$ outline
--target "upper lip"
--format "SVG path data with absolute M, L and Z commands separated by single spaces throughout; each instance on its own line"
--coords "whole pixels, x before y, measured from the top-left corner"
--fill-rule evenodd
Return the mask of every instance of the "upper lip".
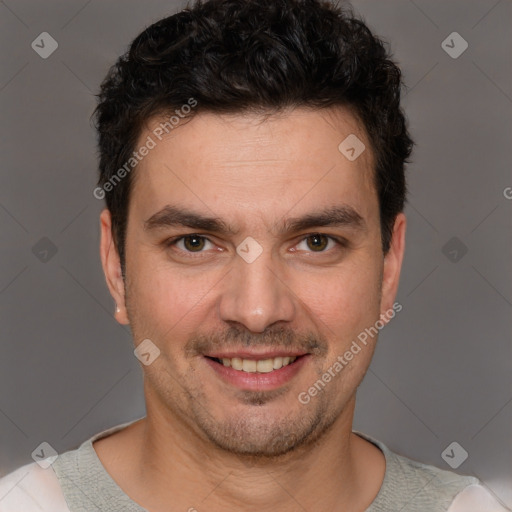
M 252 350 L 236 350 L 216 351 L 211 353 L 203 354 L 207 357 L 222 359 L 225 358 L 229 359 L 233 358 L 250 359 L 261 360 L 266 359 L 270 359 L 278 357 L 297 357 L 308 354 L 306 352 L 289 349 L 272 349 L 264 352 L 260 352 Z

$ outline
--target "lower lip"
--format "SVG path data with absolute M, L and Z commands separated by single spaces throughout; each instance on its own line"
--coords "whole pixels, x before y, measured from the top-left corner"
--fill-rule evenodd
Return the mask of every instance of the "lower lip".
M 206 357 L 204 358 L 207 363 L 216 373 L 222 380 L 243 390 L 263 391 L 276 389 L 286 384 L 297 374 L 308 360 L 311 355 L 307 354 L 299 357 L 291 364 L 267 373 L 251 373 L 233 369 Z

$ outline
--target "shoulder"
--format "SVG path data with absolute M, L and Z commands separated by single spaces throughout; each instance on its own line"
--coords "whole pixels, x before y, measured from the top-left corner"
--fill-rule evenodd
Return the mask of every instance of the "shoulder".
M 477 477 L 462 475 L 414 460 L 391 451 L 385 444 L 365 434 L 354 432 L 375 445 L 385 454 L 386 468 L 384 478 L 379 492 L 367 512 L 380 512 L 392 510 L 406 510 L 410 512 L 431 512 L 448 511 L 456 496 L 469 486 L 480 484 Z
M 44 469 L 34 462 L 23 466 L 6 475 L 0 479 L 0 512 L 70 512 L 65 500 L 57 477 L 51 466 L 46 469 Z
M 72 477 L 81 478 L 81 470 L 90 470 L 95 467 L 101 469 L 102 467 L 92 447 L 92 442 L 103 437 L 114 433 L 144 418 L 142 417 L 107 429 L 100 432 L 85 441 L 77 448 L 60 454 L 57 458 L 48 468 L 44 469 L 35 462 L 27 464 L 0 478 L 0 512 L 70 512 L 68 504 L 73 505 L 77 491 Z M 80 501 L 81 497 L 75 499 Z
M 478 478 L 471 476 L 459 475 L 450 471 L 443 470 L 434 466 L 424 464 L 396 455 L 401 460 L 402 468 L 408 468 L 402 475 L 409 477 L 409 482 L 416 482 L 424 486 L 417 494 L 414 501 L 423 502 L 418 510 L 429 510 L 426 505 L 441 506 L 440 510 L 446 510 L 446 512 L 512 512 L 509 508 L 502 505 Z
M 469 486 L 479 484 L 478 479 L 472 476 L 460 475 L 450 471 L 416 461 L 395 453 L 391 452 L 387 458 L 390 462 L 390 475 L 396 490 L 401 496 L 408 497 L 404 503 L 410 511 L 426 512 L 432 510 L 443 510 L 447 511 L 457 495 Z

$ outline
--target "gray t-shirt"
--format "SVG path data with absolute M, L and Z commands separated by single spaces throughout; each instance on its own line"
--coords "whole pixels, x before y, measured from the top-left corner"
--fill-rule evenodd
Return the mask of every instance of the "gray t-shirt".
M 93 447 L 93 442 L 131 425 L 130 421 L 101 432 L 82 443 L 79 448 L 62 453 L 44 470 L 36 462 L 24 466 L 0 479 L 0 512 L 149 512 L 130 498 L 116 483 L 103 466 Z M 374 444 L 384 453 L 386 464 L 385 476 L 378 494 L 366 512 L 504 512 L 508 510 L 500 505 L 475 477 L 463 476 L 414 461 L 390 451 L 383 443 L 359 432 L 353 432 Z
M 457 494 L 469 485 L 478 483 L 478 478 L 459 475 L 430 466 L 419 463 L 393 453 L 382 443 L 359 432 L 355 432 L 381 449 L 385 456 L 386 462 L 385 476 L 379 494 L 366 512 L 385 512 L 394 511 L 415 512 L 446 511 Z M 64 494 L 72 512 L 89 512 L 97 509 L 103 512 L 148 512 L 128 497 L 113 480 L 102 465 L 92 445 L 94 441 L 108 434 L 101 433 L 84 442 L 77 450 L 67 452 L 59 456 L 53 467 L 60 481 Z M 112 433 L 128 425 L 124 424 L 108 431 Z

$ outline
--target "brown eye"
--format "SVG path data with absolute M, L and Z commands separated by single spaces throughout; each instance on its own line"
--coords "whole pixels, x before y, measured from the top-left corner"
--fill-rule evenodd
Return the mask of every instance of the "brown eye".
M 184 247 L 187 251 L 194 252 L 200 252 L 204 248 L 205 242 L 205 238 L 197 235 L 187 235 L 182 238 Z
M 330 238 L 325 235 L 321 234 L 314 234 L 306 237 L 307 242 L 307 246 L 315 252 L 322 252 L 327 246 Z
M 210 244 L 213 246 L 212 242 L 205 237 L 197 234 L 188 234 L 190 235 L 185 235 L 175 238 L 167 240 L 163 243 L 166 248 L 172 248 L 176 247 L 177 250 L 187 254 L 202 254 L 206 244 Z

